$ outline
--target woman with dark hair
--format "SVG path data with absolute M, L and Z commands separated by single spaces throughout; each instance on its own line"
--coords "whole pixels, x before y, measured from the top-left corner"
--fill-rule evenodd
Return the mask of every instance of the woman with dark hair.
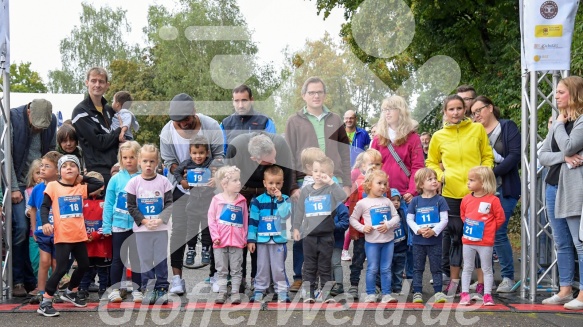
M 470 168 L 477 166 L 493 167 L 493 153 L 485 129 L 481 124 L 473 123 L 470 119 L 465 117 L 464 100 L 457 95 L 450 95 L 444 100 L 443 111 L 445 123 L 443 128 L 435 132 L 430 143 L 426 165 L 437 172 L 437 177 L 442 185 L 442 194 L 449 207 L 449 216 L 448 225 L 444 232 L 449 234 L 449 239 L 444 237 L 443 249 L 444 263 L 449 258 L 449 267 L 443 267 L 445 275 L 450 274 L 450 281 L 444 292 L 450 296 L 455 295 L 460 284 L 460 270 L 463 258 L 462 247 L 463 225 L 460 215 L 460 207 L 462 199 L 469 191 L 467 185 L 467 178 Z
M 493 150 L 494 160 L 494 172 L 497 182 L 497 194 L 504 210 L 506 221 L 496 232 L 494 248 L 500 263 L 502 280 L 497 289 L 497 293 L 504 293 L 511 292 L 514 286 L 514 266 L 512 249 L 507 234 L 509 221 L 520 197 L 521 187 L 519 172 L 521 141 L 520 131 L 513 121 L 505 119 L 500 119 L 500 110 L 490 99 L 484 96 L 478 96 L 471 107 L 471 117 L 474 121 L 483 125 L 488 136 L 489 142 Z M 480 293 L 480 285 L 478 284 L 476 292 Z
M 576 310 L 583 310 L 583 292 L 580 291 L 578 297 L 573 300 L 572 287 L 575 271 L 575 254 L 573 250 L 574 244 L 579 263 L 579 289 L 583 288 L 583 245 L 578 234 L 581 221 L 581 213 L 583 201 L 583 167 L 583 158 L 581 154 L 583 150 L 583 78 L 576 76 L 571 76 L 560 81 L 557 86 L 555 97 L 560 114 L 556 118 L 546 138 L 540 151 L 540 163 L 549 168 L 546 180 L 546 199 L 548 209 L 547 213 L 553 234 L 553 239 L 557 253 L 560 292 L 542 301 L 543 304 L 554 305 L 563 304 L 565 309 Z

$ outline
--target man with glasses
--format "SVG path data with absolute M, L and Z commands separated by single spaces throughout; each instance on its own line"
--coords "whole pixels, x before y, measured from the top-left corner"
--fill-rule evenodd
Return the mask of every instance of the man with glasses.
M 370 144 L 371 139 L 367 132 L 363 129 L 357 126 L 356 122 L 357 120 L 357 113 L 353 110 L 349 110 L 344 113 L 344 117 L 345 129 L 351 145 L 350 150 L 350 166 L 352 167 L 357 156 L 362 152 L 367 149 Z
M 295 180 L 300 187 L 306 174 L 302 171 L 301 156 L 302 150 L 309 147 L 319 147 L 335 164 L 334 174 L 348 197 L 351 189 L 350 168 L 350 142 L 345 130 L 343 122 L 339 115 L 330 111 L 324 104 L 326 96 L 326 86 L 320 77 L 310 77 L 304 83 L 301 90 L 301 95 L 306 105 L 288 119 L 285 133 L 285 137 L 290 147 L 296 172 Z M 296 292 L 300 289 L 302 282 L 303 248 L 302 240 L 293 243 L 293 256 L 294 282 L 290 288 L 291 292 Z M 296 202 L 299 197 L 300 190 L 292 187 L 291 196 Z
M 477 96 L 476 91 L 473 86 L 469 85 L 462 85 L 458 87 L 456 91 L 457 95 L 461 97 L 464 101 L 465 113 L 466 117 L 471 117 L 471 113 L 470 109 L 476 97 Z

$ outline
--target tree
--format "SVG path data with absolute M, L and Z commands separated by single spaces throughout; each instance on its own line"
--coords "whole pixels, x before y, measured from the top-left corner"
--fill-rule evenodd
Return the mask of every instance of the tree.
M 28 63 L 21 63 L 18 65 L 14 63 L 10 67 L 10 80 L 11 92 L 34 93 L 47 93 L 47 87 L 46 87 L 38 73 L 30 69 L 31 63 L 27 62 Z M 2 84 L 2 78 L 0 78 L 0 84 Z

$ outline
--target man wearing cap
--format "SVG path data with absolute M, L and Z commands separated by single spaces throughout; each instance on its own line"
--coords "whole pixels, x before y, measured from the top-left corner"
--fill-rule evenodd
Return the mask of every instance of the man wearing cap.
M 52 104 L 44 99 L 35 99 L 31 103 L 11 109 L 12 161 L 11 177 L 12 223 L 12 249 L 14 296 L 23 297 L 37 286 L 29 256 L 29 220 L 25 215 L 26 204 L 23 200 L 26 187 L 28 173 L 30 165 L 35 159 L 39 159 L 48 152 L 56 149 L 56 131 L 57 121 L 56 117 L 52 112 Z M 0 118 L 0 130 L 4 128 L 4 122 Z M 3 153 L 0 153 L 0 160 L 4 160 Z
M 181 278 L 186 238 L 186 205 L 189 197 L 182 195 L 190 193 L 177 183 L 173 176 L 174 170 L 181 162 L 190 158 L 190 141 L 195 134 L 205 136 L 209 141 L 209 147 L 212 159 L 224 159 L 224 140 L 221 130 L 217 121 L 210 117 L 196 112 L 194 100 L 189 95 L 182 93 L 175 96 L 170 102 L 169 115 L 171 120 L 163 128 L 160 134 L 160 146 L 161 156 L 165 166 L 169 171 L 168 178 L 175 187 L 173 194 L 172 221 L 172 233 L 170 242 L 171 260 L 171 266 L 174 275 L 168 292 L 181 295 L 185 292 L 185 281 Z
M 112 130 L 111 123 L 115 113 L 112 107 L 107 104 L 107 100 L 103 96 L 107 91 L 109 87 L 108 76 L 105 69 L 98 67 L 93 67 L 88 71 L 85 83 L 89 96 L 86 98 L 75 107 L 72 114 L 72 123 L 75 129 L 83 154 L 87 170 L 99 172 L 104 177 L 105 189 L 111 176 L 111 168 L 117 161 L 117 155 L 119 143 L 119 136 L 121 128 Z

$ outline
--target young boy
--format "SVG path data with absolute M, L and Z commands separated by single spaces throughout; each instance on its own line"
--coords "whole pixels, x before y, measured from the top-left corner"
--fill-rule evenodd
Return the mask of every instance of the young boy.
M 54 272 L 56 268 L 54 239 L 53 235 L 48 236 L 43 234 L 42 228 L 41 211 L 40 209 L 44 198 L 44 193 L 47 183 L 57 180 L 58 176 L 57 167 L 59 159 L 62 155 L 56 151 L 51 151 L 42 156 L 41 173 L 41 177 L 44 181 L 33 188 L 28 204 L 30 207 L 30 216 L 33 236 L 38 245 L 40 257 L 37 286 L 39 290 L 38 294 L 30 299 L 30 304 L 40 304 L 42 297 L 45 292 L 45 287 L 48 276 L 48 272 L 51 266 Z M 53 224 L 52 210 L 49 215 L 49 223 Z
M 84 201 L 83 213 L 85 220 L 86 230 L 88 238 L 87 247 L 90 265 L 90 270 L 85 273 L 79 287 L 79 293 L 83 292 L 84 297 L 88 297 L 89 285 L 95 280 L 95 276 L 99 275 L 99 282 L 98 295 L 100 300 L 108 286 L 109 276 L 109 271 L 112 261 L 112 241 L 111 237 L 103 237 L 102 222 L 104 199 L 102 193 L 104 188 L 100 188 L 94 192 L 90 193 L 87 200 Z M 101 181 L 105 180 L 99 172 L 89 172 L 87 176 L 95 178 Z
M 190 190 L 190 196 L 186 207 L 187 219 L 187 238 L 188 250 L 186 254 L 185 267 L 193 266 L 196 254 L 195 249 L 200 224 L 202 249 L 201 258 L 201 263 L 207 265 L 211 263 L 211 253 L 212 242 L 208 226 L 208 211 L 215 191 L 214 182 L 212 178 L 213 173 L 220 165 L 218 161 L 211 159 L 208 138 L 200 135 L 196 135 L 191 139 L 190 146 L 190 158 L 182 162 L 174 171 L 174 176 L 177 182 L 186 190 Z M 181 276 L 175 275 L 174 278 L 180 279 Z
M 52 307 L 52 298 L 56 291 L 60 279 L 64 276 L 69 265 L 69 258 L 71 254 L 75 257 L 78 266 L 72 274 L 68 288 L 61 298 L 65 301 L 73 304 L 78 307 L 86 307 L 86 298 L 76 292 L 84 273 L 89 267 L 89 260 L 86 245 L 87 237 L 83 215 L 83 199 L 87 198 L 87 194 L 95 191 L 103 186 L 103 182 L 90 177 L 80 175 L 80 164 L 78 158 L 72 155 L 63 155 L 58 162 L 58 171 L 60 175 L 60 179 L 47 184 L 41 209 L 42 230 L 44 235 L 49 236 L 54 233 L 56 268 L 46 284 L 45 294 L 37 312 L 45 316 L 58 316 L 59 312 Z M 54 226 L 50 222 L 50 212 L 52 208 Z
M 281 189 L 283 185 L 284 177 L 283 170 L 277 166 L 270 166 L 265 169 L 263 183 L 266 190 L 263 194 L 253 198 L 250 205 L 250 214 L 247 247 L 251 253 L 257 251 L 257 273 L 255 278 L 254 293 L 251 302 L 262 302 L 264 294 L 268 288 L 272 279 L 275 286 L 279 302 L 289 302 L 288 285 L 285 268 L 285 262 L 287 255 L 286 221 L 291 215 L 291 204 L 288 196 L 282 194 Z
M 302 275 L 304 295 L 304 303 L 315 303 L 315 291 L 317 287 L 317 276 L 320 275 L 320 282 L 323 288 L 332 281 L 331 270 L 332 255 L 334 244 L 334 231 L 335 227 L 334 220 L 337 205 L 344 201 L 346 195 L 341 187 L 333 181 L 334 163 L 329 157 L 314 161 L 312 168 L 312 175 L 315 183 L 302 188 L 295 213 L 293 224 L 294 240 L 298 242 L 303 235 L 303 249 L 304 259 Z M 327 303 L 333 301 L 329 294 L 322 294 L 322 299 Z
M 111 125 L 113 131 L 114 130 L 120 127 L 122 129 L 119 136 L 119 141 L 122 142 L 126 140 L 133 140 L 132 128 L 136 133 L 139 129 L 139 124 L 135 116 L 128 110 L 130 107 L 133 100 L 129 92 L 125 91 L 120 91 L 116 93 L 115 92 L 112 107 L 116 113 Z
M 390 191 L 390 198 L 400 218 L 400 223 L 394 231 L 394 248 L 391 272 L 392 270 L 392 293 L 398 294 L 402 292 L 403 274 L 405 269 L 408 245 L 407 246 L 408 227 L 406 219 L 406 215 L 404 211 L 401 207 L 401 196 L 398 190 L 393 187 Z

